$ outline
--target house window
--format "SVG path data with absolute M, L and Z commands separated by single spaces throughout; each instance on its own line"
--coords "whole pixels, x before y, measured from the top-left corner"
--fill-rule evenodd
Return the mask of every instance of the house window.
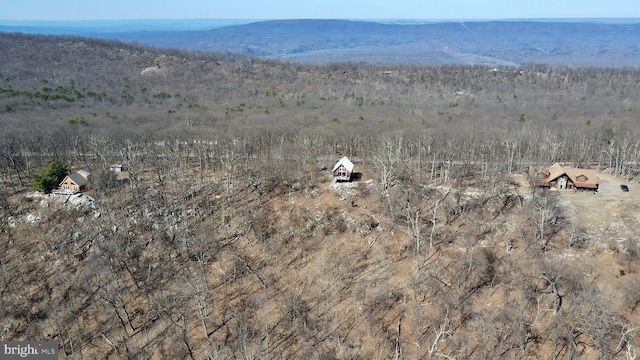
M 336 176 L 341 177 L 349 177 L 349 175 L 346 169 L 343 165 L 340 165 L 340 166 L 337 170 Z

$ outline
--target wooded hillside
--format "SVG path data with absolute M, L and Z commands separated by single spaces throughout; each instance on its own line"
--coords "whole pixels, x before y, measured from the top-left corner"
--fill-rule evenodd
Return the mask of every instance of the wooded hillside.
M 43 339 L 60 342 L 62 358 L 340 358 L 363 359 L 388 358 L 635 358 L 639 325 L 636 310 L 640 297 L 638 250 L 635 235 L 639 227 L 637 200 L 631 200 L 614 226 L 599 230 L 577 222 L 560 195 L 530 190 L 529 168 L 560 162 L 579 167 L 590 167 L 635 184 L 638 176 L 640 71 L 636 69 L 558 68 L 543 65 L 497 68 L 478 66 L 378 66 L 365 63 L 339 63 L 317 66 L 224 55 L 160 49 L 82 38 L 0 34 L 0 247 L 0 339 L 7 340 Z M 78 198 L 32 193 L 32 178 L 52 159 L 60 159 L 72 170 L 91 168 L 91 190 Z M 327 170 L 344 155 L 355 163 L 358 182 L 333 184 Z M 111 164 L 123 164 L 127 174 L 115 175 L 108 170 Z M 598 213 L 597 207 L 577 210 Z

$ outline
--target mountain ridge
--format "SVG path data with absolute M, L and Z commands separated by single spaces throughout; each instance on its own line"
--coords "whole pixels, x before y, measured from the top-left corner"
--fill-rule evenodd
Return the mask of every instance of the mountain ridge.
M 530 63 L 542 63 L 556 66 L 637 67 L 640 62 L 640 22 L 554 21 L 516 20 L 482 21 L 459 21 L 405 24 L 331 19 L 292 19 L 259 21 L 205 29 L 185 30 L 102 32 L 89 29 L 79 35 L 105 39 L 113 39 L 159 47 L 234 54 L 281 60 L 312 63 L 347 62 L 351 61 L 393 64 L 481 64 L 493 66 L 514 66 Z M 0 31 L 7 31 L 7 27 L 0 26 Z

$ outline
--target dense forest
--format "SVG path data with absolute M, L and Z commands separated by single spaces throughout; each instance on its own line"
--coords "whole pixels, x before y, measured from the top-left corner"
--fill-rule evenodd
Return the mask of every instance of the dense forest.
M 363 62 L 316 65 L 264 60 L 249 57 L 154 48 L 95 39 L 0 33 L 0 236 L 0 340 L 57 340 L 62 358 L 137 358 L 244 359 L 281 358 L 355 359 L 636 358 L 640 277 L 635 231 L 639 225 L 637 202 L 623 216 L 628 232 L 612 226 L 600 232 L 575 222 L 556 193 L 533 190 L 530 169 L 559 163 L 592 168 L 637 184 L 640 156 L 639 124 L 640 70 L 636 68 L 561 68 L 535 64 L 517 67 L 376 65 Z M 51 160 L 61 161 L 69 171 L 91 169 L 90 190 L 78 198 L 33 192 L 33 180 Z M 329 168 L 344 155 L 356 164 L 357 182 L 332 183 Z M 116 176 L 109 168 L 121 163 L 127 172 Z

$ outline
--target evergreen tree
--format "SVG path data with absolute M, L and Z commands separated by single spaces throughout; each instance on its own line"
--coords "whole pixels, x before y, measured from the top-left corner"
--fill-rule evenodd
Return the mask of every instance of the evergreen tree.
M 67 173 L 67 169 L 64 163 L 60 160 L 51 160 L 40 170 L 39 174 L 35 174 L 33 177 L 33 186 L 34 190 L 40 191 L 49 192 L 53 189 L 63 180 Z

